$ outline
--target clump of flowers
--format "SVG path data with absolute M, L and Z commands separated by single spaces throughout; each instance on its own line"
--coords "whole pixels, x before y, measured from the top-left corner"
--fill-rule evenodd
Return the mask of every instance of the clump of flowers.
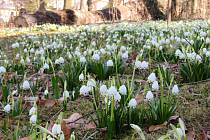
M 83 85 L 80 89 L 80 92 L 85 96 L 89 94 L 93 95 L 93 104 L 96 111 L 98 122 L 97 124 L 99 128 L 107 127 L 108 133 L 108 137 L 110 138 L 119 133 L 124 126 L 122 125 L 127 123 L 129 123 L 128 124 L 140 121 L 136 114 L 138 114 L 137 108 L 137 102 L 135 98 L 133 98 L 133 94 L 131 90 L 127 84 L 125 84 L 119 85 L 113 78 L 113 81 L 109 84 L 96 84 L 94 80 L 88 80 L 87 85 Z
M 36 124 L 37 122 L 37 106 L 35 102 L 34 103 L 33 107 L 29 110 L 30 122 L 32 124 Z

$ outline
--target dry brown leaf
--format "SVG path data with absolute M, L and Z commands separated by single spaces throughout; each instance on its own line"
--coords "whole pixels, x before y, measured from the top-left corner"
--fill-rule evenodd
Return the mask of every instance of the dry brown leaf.
M 84 119 L 83 119 L 81 114 L 77 113 L 73 113 L 68 119 L 63 119 L 66 123 L 69 128 L 76 128 L 80 127 L 80 124 L 84 124 L 85 123 Z
M 208 137 L 206 131 L 202 130 L 199 135 L 198 140 L 208 140 Z
M 0 140 L 3 140 L 4 137 L 2 133 L 0 131 Z
M 18 75 L 14 72 L 7 72 L 4 74 L 4 78 L 8 80 L 14 78 L 12 77 L 16 77 Z
M 58 104 L 58 101 L 57 100 L 49 99 L 40 99 L 37 101 L 37 105 L 48 107 L 52 107 Z
M 151 125 L 149 128 L 149 132 L 153 132 L 158 130 L 167 128 L 166 125 L 166 123 L 162 123 L 164 124 L 156 125 Z
M 24 101 L 29 102 L 33 102 L 38 100 L 38 97 L 24 97 Z
M 145 80 L 135 79 L 135 82 L 143 84 L 146 84 L 148 82 Z
M 66 123 L 64 122 L 66 121 L 62 121 L 61 126 L 61 128 L 64 134 L 65 138 L 65 140 L 69 140 L 70 136 L 70 132 L 71 128 L 67 127 Z
M 195 138 L 195 133 L 192 128 L 188 128 L 188 131 L 186 135 L 187 135 L 187 140 L 194 140 Z
M 54 122 L 50 120 L 49 124 L 47 128 L 47 131 L 48 129 L 51 133 L 52 129 L 52 128 L 54 124 Z
M 84 128 L 87 130 L 91 129 L 95 129 L 96 128 L 96 124 L 93 122 L 89 122 L 87 125 L 86 123 Z
M 22 137 L 24 138 L 20 138 L 19 140 L 31 140 L 30 137 Z
M 135 99 L 137 103 L 138 104 L 142 103 L 144 100 L 144 95 L 142 94 L 138 94 L 135 98 Z
M 63 103 L 64 99 L 64 97 L 62 97 L 58 99 L 58 103 Z
M 171 116 L 168 121 L 168 122 L 173 124 L 178 123 L 178 118 L 179 120 L 180 116 Z
M 131 54 L 132 61 L 133 60 L 135 60 L 138 55 L 137 51 L 133 51 Z
M 66 124 L 66 125 L 69 129 L 73 128 L 77 128 L 82 127 L 85 129 L 95 129 L 96 127 L 95 123 L 93 122 L 89 122 L 88 120 L 84 119 L 82 115 L 78 113 L 75 113 L 71 115 L 68 119 L 64 119 L 64 121 Z

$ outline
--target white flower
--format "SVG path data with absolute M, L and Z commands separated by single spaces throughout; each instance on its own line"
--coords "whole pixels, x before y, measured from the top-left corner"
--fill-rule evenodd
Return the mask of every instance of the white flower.
M 33 106 L 29 111 L 29 114 L 30 116 L 36 114 L 36 107 Z
M 104 48 L 101 48 L 100 51 L 102 54 L 105 54 L 106 52 Z
M 144 45 L 143 48 L 150 49 L 151 47 L 152 46 L 146 45 Z
M 37 120 L 37 115 L 32 115 L 30 118 L 30 122 L 33 124 L 35 124 Z
M 150 91 L 148 91 L 146 95 L 146 100 L 152 100 L 154 97 L 153 93 Z
M 204 54 L 208 51 L 206 50 L 208 49 L 204 48 L 202 50 Z
M 194 43 L 194 41 L 192 40 L 190 40 L 190 44 L 193 45 Z
M 121 52 L 125 52 L 126 51 L 126 47 L 125 46 L 121 46 L 120 49 Z
M 22 58 L 21 57 L 20 63 L 24 65 L 25 64 L 25 60 Z
M 68 91 L 66 89 L 63 93 L 63 97 L 65 98 L 69 98 L 70 96 Z
M 209 44 L 210 42 L 210 38 L 208 36 L 206 39 L 206 44 Z
M 23 53 L 27 53 L 28 51 L 26 47 L 23 51 L 25 52 Z
M 52 128 L 52 133 L 56 135 L 61 133 L 62 132 L 61 127 L 61 125 L 59 124 L 54 124 Z
M 190 32 L 186 32 L 185 31 L 184 36 L 188 37 L 186 36 L 190 36 Z
M 83 56 L 80 57 L 80 62 L 82 63 L 86 63 L 86 58 Z
M 6 68 L 2 66 L 0 66 L 0 74 L 3 73 L 7 72 L 6 71 Z
M 135 108 L 137 105 L 137 101 L 133 98 L 129 101 L 128 106 L 131 108 Z
M 68 51 L 66 54 L 66 55 L 70 60 L 72 58 L 72 54 Z
M 149 64 L 147 63 L 149 62 L 143 61 L 141 63 L 141 69 L 147 69 Z
M 179 92 L 179 90 L 178 85 L 174 85 L 172 89 L 172 93 L 174 94 L 178 94 Z
M 50 136 L 52 135 L 48 135 L 47 138 L 47 140 L 56 140 Z
M 104 95 L 107 93 L 107 89 L 108 90 L 106 85 L 101 85 L 100 88 L 100 92 L 103 96 Z
M 12 43 L 12 48 L 18 48 L 19 47 L 19 43 L 17 42 L 13 44 Z
M 206 51 L 205 55 L 208 57 L 210 57 L 210 51 Z
M 17 90 L 13 90 L 12 95 L 18 95 L 18 91 Z
M 138 59 L 135 63 L 135 67 L 140 69 L 141 67 L 141 61 L 138 61 Z
M 4 107 L 4 111 L 7 113 L 9 113 L 11 109 L 11 105 L 9 104 L 8 104 Z
M 29 57 L 26 57 L 26 63 L 29 64 L 31 63 L 29 62 L 31 62 Z
M 30 53 L 34 53 L 35 52 L 34 48 L 31 48 L 30 51 Z
M 42 48 L 40 48 L 40 51 L 39 49 L 38 54 L 43 55 L 45 52 L 46 51 Z
M 122 54 L 122 58 L 123 60 L 127 60 L 128 58 L 128 52 L 126 52 Z
M 200 34 L 201 37 L 204 37 L 208 34 L 205 32 L 201 31 Z
M 59 135 L 60 139 L 58 140 L 65 140 L 65 138 L 64 133 L 62 133 Z
M 17 52 L 15 59 L 18 60 L 20 56 L 19 52 L 18 54 Z
M 200 62 L 202 61 L 202 57 L 200 55 L 196 55 L 196 58 L 195 59 Z
M 108 90 L 107 92 L 109 96 L 112 96 L 118 93 L 118 92 L 115 86 L 111 86 Z
M 25 91 L 26 90 L 30 89 L 30 86 L 29 81 L 25 80 L 23 83 L 22 87 Z
M 182 137 L 184 134 L 182 129 L 180 128 L 176 128 L 177 134 L 180 136 L 178 137 Z
M 43 69 L 49 69 L 49 66 L 46 62 L 43 66 Z
M 108 67 L 112 67 L 114 65 L 112 60 L 108 60 L 106 64 L 107 64 Z
M 61 57 L 60 58 L 55 60 L 55 64 L 63 64 L 64 63 L 64 59 L 65 58 Z
M 90 79 L 89 81 L 88 79 L 87 86 L 91 88 L 92 88 L 96 86 L 96 83 L 94 79 Z
M 152 85 L 152 89 L 155 91 L 159 90 L 159 85 L 157 81 L 154 81 Z
M 121 99 L 121 94 L 120 96 L 119 92 L 116 92 L 114 95 L 114 100 L 119 102 Z
M 180 57 L 180 55 L 184 54 L 178 49 L 177 49 L 175 53 L 175 56 Z
M 44 92 L 44 94 L 45 96 L 49 94 L 49 92 L 47 88 Z
M 157 79 L 155 73 L 151 73 L 148 77 L 148 81 L 151 82 L 157 81 L 155 80 Z
M 80 88 L 80 94 L 81 94 L 85 96 L 87 96 L 90 90 L 88 86 L 84 85 Z
M 119 87 L 119 91 L 122 95 L 126 95 L 127 93 L 127 89 L 125 85 L 123 85 Z
M 84 74 L 82 72 L 79 76 L 79 81 L 83 81 L 84 79 Z
M 71 133 L 70 140 L 75 140 L 76 139 L 75 136 L 74 131 Z
M 185 58 L 185 54 L 183 54 L 178 48 L 175 53 L 175 56 L 179 57 L 180 59 L 184 59 Z
M 100 60 L 100 58 L 99 54 L 95 53 L 94 55 L 93 53 L 92 59 L 96 61 Z
M 59 59 L 56 59 L 55 62 L 55 64 L 59 64 Z
M 75 53 L 74 54 L 79 57 L 81 56 L 81 53 L 79 51 L 75 51 Z

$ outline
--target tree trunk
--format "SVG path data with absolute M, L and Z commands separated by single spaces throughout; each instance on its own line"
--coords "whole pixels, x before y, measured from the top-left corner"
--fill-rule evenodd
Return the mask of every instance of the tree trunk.
M 66 9 L 67 0 L 64 0 L 64 5 L 63 9 Z
M 63 9 L 71 9 L 73 5 L 74 1 L 73 3 L 74 0 L 64 0 L 64 5 Z
M 82 10 L 83 6 L 83 0 L 80 0 L 80 10 Z
M 39 9 L 37 9 L 41 12 L 45 12 L 46 10 L 45 5 L 45 1 L 44 0 L 40 0 L 39 3 Z
M 171 16 L 172 20 L 173 20 L 177 18 L 177 0 L 172 0 L 172 4 L 171 9 L 172 7 L 171 11 L 172 17 Z
M 92 0 L 87 0 L 88 11 L 91 11 L 92 9 Z
M 168 25 L 171 21 L 172 9 L 172 0 L 168 0 L 168 5 L 167 18 L 167 23 Z

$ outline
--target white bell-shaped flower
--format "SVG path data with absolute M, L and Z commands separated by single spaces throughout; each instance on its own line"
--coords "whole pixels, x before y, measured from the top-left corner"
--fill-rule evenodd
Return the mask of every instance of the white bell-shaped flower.
M 152 84 L 152 90 L 157 91 L 159 90 L 159 86 L 158 81 L 154 81 Z
M 85 78 L 83 73 L 82 72 L 79 76 L 79 81 L 83 81 L 84 79 Z
M 8 104 L 4 107 L 4 111 L 7 113 L 9 113 L 11 109 L 11 105 L 9 104 Z
M 148 77 L 148 81 L 151 82 L 157 81 L 155 80 L 157 79 L 155 73 L 151 73 Z
M 45 70 L 48 70 L 49 68 L 49 64 L 45 63 L 43 66 L 44 71 Z
M 80 88 L 80 94 L 85 95 L 83 96 L 87 96 L 89 94 L 90 88 L 88 86 L 84 85 Z
M 174 85 L 172 89 L 172 93 L 174 94 L 178 94 L 179 92 L 179 90 L 178 85 Z
M 28 80 L 26 80 L 24 81 L 22 86 L 23 90 L 27 90 L 30 89 L 30 84 Z
M 52 128 L 52 133 L 56 135 L 60 134 L 62 132 L 61 127 L 61 126 L 62 125 L 58 124 L 55 123 Z
M 120 94 L 125 95 L 127 94 L 127 89 L 125 85 L 123 85 L 119 87 L 119 90 Z
M 106 94 L 108 90 L 106 85 L 101 85 L 100 88 L 100 92 L 103 96 L 104 95 Z
M 29 111 L 29 115 L 32 116 L 30 115 L 36 114 L 36 109 L 37 111 L 36 107 L 33 106 Z
M 37 115 L 32 115 L 30 118 L 30 123 L 35 124 L 37 121 Z
M 108 60 L 106 64 L 107 64 L 108 67 L 112 67 L 114 64 L 112 60 Z
M 137 102 L 135 98 L 133 98 L 129 101 L 128 106 L 131 108 L 136 108 L 137 104 Z
M 146 95 L 146 100 L 152 100 L 154 97 L 153 93 L 150 91 L 148 91 Z

